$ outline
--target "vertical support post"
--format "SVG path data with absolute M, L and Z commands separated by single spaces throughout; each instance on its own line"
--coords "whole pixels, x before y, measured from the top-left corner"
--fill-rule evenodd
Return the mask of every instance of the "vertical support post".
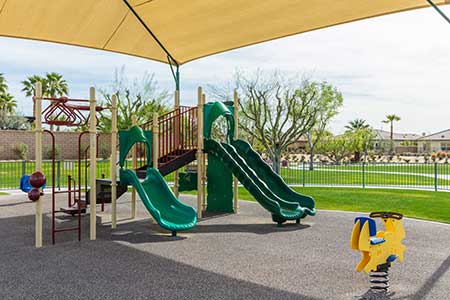
M 202 198 L 202 211 L 206 211 L 206 191 L 205 193 L 206 187 L 206 154 L 205 152 L 204 154 L 202 150 L 202 180 L 201 182 L 202 194 L 201 192 Z M 204 106 L 206 102 L 206 98 L 205 94 L 202 94 L 202 112 Z M 202 135 L 202 149 L 204 148 L 203 145 L 203 131 L 204 125 L 202 121 L 202 130 L 201 129 Z M 202 119 L 203 121 L 203 112 L 202 114 Z
M 58 190 L 60 190 L 61 184 L 60 179 L 61 181 L 61 160 L 58 160 L 57 163 L 57 182 Z
M 237 90 L 234 90 L 233 98 L 234 100 L 234 138 L 236 141 L 239 137 L 239 120 L 238 116 L 239 108 L 239 100 Z M 233 181 L 233 207 L 234 213 L 238 213 L 238 194 L 239 196 L 238 189 L 238 180 L 236 176 L 234 176 Z
M 362 166 L 362 187 L 364 188 L 366 187 L 365 182 L 365 162 L 363 159 Z
M 181 149 L 180 148 L 180 136 L 180 113 L 179 109 L 180 103 L 180 98 L 179 91 L 178 88 L 175 92 L 174 103 L 174 108 L 176 112 L 176 115 L 178 115 L 175 119 L 175 130 L 174 134 L 175 144 L 176 150 L 183 150 Z M 179 197 L 179 171 L 177 168 L 174 173 L 174 193 L 177 198 Z
M 97 150 L 96 125 L 97 121 L 96 116 L 96 97 L 95 88 L 91 86 L 90 91 L 90 115 L 89 113 L 90 127 L 89 134 L 90 140 L 90 151 L 89 155 L 90 159 L 90 240 L 96 240 L 96 207 L 97 201 L 96 196 L 96 168 Z
M 303 161 L 302 166 L 302 185 L 304 188 L 306 183 L 305 180 L 305 169 L 306 165 L 305 161 Z
M 203 96 L 202 89 L 200 86 L 198 89 L 198 103 L 197 126 L 197 158 L 196 156 L 197 162 L 197 217 L 199 220 L 202 216 L 202 209 L 203 193 L 204 193 L 202 180 L 203 178 L 203 168 L 204 170 L 203 161 L 203 150 L 204 146 L 203 133 L 204 122 L 203 115 Z
M 21 176 L 25 175 L 26 173 L 26 160 L 22 160 L 22 165 L 21 163 L 22 167 L 22 172 Z
M 132 187 L 131 204 L 131 217 L 132 219 L 136 218 L 136 190 L 134 186 Z M 133 170 L 136 170 L 137 168 L 137 144 L 133 145 L 132 156 L 132 166 Z M 136 126 L 137 124 L 137 117 L 136 115 L 132 115 L 132 126 Z
M 152 133 L 153 136 L 152 141 L 152 156 L 153 168 L 158 169 L 159 149 L 159 132 L 158 113 L 154 112 L 153 116 Z
M 35 117 L 35 167 L 36 171 L 42 171 L 42 86 L 41 82 L 37 82 L 35 86 L 35 109 L 34 113 Z M 42 248 L 42 197 L 38 197 L 40 198 L 36 201 L 35 224 L 35 248 Z M 39 190 L 41 191 L 41 187 Z
M 438 166 L 437 162 L 434 162 L 434 190 L 437 191 L 438 189 L 438 169 L 437 171 Z
M 117 174 L 116 170 L 117 152 L 117 136 L 118 132 L 117 127 L 117 99 L 116 95 L 112 95 L 111 102 L 111 154 L 110 165 L 111 187 L 111 204 L 112 208 L 111 215 L 112 213 L 111 220 L 111 228 L 113 229 L 117 227 Z

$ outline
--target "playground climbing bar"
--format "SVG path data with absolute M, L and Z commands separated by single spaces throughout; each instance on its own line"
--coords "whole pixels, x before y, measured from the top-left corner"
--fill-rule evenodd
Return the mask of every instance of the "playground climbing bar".
M 97 132 L 96 127 L 97 123 L 96 114 L 96 99 L 95 88 L 91 86 L 90 91 L 90 114 L 89 118 L 90 124 L 89 134 L 90 148 L 90 240 L 96 240 L 96 203 L 97 205 L 96 196 L 96 172 L 97 142 Z

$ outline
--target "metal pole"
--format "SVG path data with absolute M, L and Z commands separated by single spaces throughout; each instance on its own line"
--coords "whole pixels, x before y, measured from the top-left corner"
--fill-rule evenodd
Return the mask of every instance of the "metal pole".
M 362 165 L 362 187 L 365 188 L 365 163 L 363 160 Z
M 35 90 L 36 96 L 34 100 L 35 102 L 35 159 L 35 167 L 36 171 L 42 171 L 42 114 L 42 86 L 41 82 L 37 82 L 35 86 Z M 40 198 L 36 202 L 35 225 L 35 248 L 42 248 L 42 197 L 38 197 Z
M 437 166 L 437 162 L 434 162 L 434 187 L 436 192 L 438 189 L 438 181 L 437 174 L 438 176 Z
M 152 141 L 152 157 L 153 167 L 154 169 L 158 169 L 159 149 L 159 132 L 158 113 L 154 111 L 153 117 L 152 132 L 153 136 Z
M 60 190 L 61 184 L 61 162 L 59 159 L 57 162 L 57 180 L 58 190 Z
M 89 133 L 90 139 L 90 155 L 89 153 L 90 161 L 90 240 L 96 240 L 96 207 L 97 201 L 96 196 L 96 157 L 97 150 L 96 139 L 96 121 L 97 123 L 96 114 L 96 99 L 95 88 L 91 86 L 90 91 L 90 115 L 89 113 L 90 127 Z
M 198 111 L 197 124 L 198 122 L 197 129 L 197 158 L 196 156 L 197 162 L 197 217 L 199 220 L 202 216 L 202 212 L 203 186 L 202 182 L 203 174 L 203 117 L 203 104 L 202 89 L 200 86 L 198 89 Z
M 175 113 L 177 117 L 175 119 L 175 133 L 174 131 L 175 139 L 175 151 L 180 150 L 180 113 L 179 109 L 180 103 L 180 96 L 178 88 L 175 92 L 174 101 L 174 107 Z M 174 193 L 177 198 L 179 197 L 179 171 L 177 168 L 174 173 Z M 177 71 L 178 73 L 178 68 Z
M 302 184 L 304 188 L 305 186 L 305 165 L 306 165 L 305 161 L 303 161 L 302 166 Z
M 111 154 L 110 165 L 111 187 L 111 204 L 112 208 L 111 225 L 112 229 L 117 228 L 117 174 L 116 169 L 117 151 L 116 146 L 117 148 L 117 136 L 118 132 L 117 127 L 117 99 L 116 95 L 113 95 L 111 101 Z
M 202 204 L 202 211 L 206 211 L 206 157 L 207 153 L 203 153 L 203 134 L 201 134 L 202 138 L 201 137 L 202 143 L 202 148 L 201 146 L 202 152 L 202 156 L 201 160 L 202 170 L 201 190 Z M 204 124 L 203 123 L 203 108 L 206 102 L 206 98 L 205 94 L 202 94 L 201 104 L 202 106 L 202 120 L 201 131 L 199 132 L 203 133 Z
M 238 116 L 239 108 L 239 100 L 237 90 L 234 90 L 233 96 L 234 102 L 234 107 L 233 105 L 234 111 L 234 138 L 236 141 L 239 137 L 239 131 L 238 133 L 239 127 L 239 120 Z M 233 181 L 233 203 L 234 213 L 238 213 L 238 208 L 239 210 L 238 203 L 239 192 L 238 189 L 238 181 L 237 177 L 234 176 Z
M 431 0 L 427 0 L 427 2 L 442 16 L 450 25 L 450 18 L 446 16 L 442 10 Z M 447 1 L 446 3 L 448 3 Z
M 136 190 L 134 186 L 132 188 L 131 208 L 131 217 L 132 219 L 136 218 Z M 136 170 L 137 168 L 137 144 L 133 145 L 132 156 L 132 166 L 133 170 Z M 136 126 L 137 124 L 137 117 L 136 115 L 132 115 L 132 126 Z

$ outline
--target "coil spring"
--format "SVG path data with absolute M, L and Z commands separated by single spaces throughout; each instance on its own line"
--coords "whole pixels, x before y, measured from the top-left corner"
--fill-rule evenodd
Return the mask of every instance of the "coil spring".
M 371 292 L 376 293 L 389 293 L 389 286 L 390 288 L 389 279 L 389 274 L 388 269 L 385 269 L 381 270 L 373 271 L 369 273 L 369 277 L 371 285 L 370 288 Z

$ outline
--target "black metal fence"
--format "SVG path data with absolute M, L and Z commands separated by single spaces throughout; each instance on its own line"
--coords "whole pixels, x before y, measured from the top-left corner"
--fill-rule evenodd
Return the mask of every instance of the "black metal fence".
M 304 186 L 322 186 L 365 187 L 399 188 L 441 190 L 450 190 L 450 164 L 433 162 L 429 163 L 346 163 L 339 164 L 314 163 L 311 170 L 309 163 L 305 162 L 292 162 L 283 165 L 281 169 L 281 176 L 289 185 Z M 0 161 L 0 189 L 7 190 L 19 188 L 19 182 L 22 175 L 30 174 L 34 171 L 35 161 Z M 74 178 L 78 178 L 78 161 L 68 160 L 58 160 L 55 164 L 55 184 L 57 188 L 67 187 L 67 178 L 69 174 Z M 97 177 L 110 177 L 109 160 L 97 160 Z M 52 161 L 43 161 L 43 170 L 47 178 L 47 185 L 50 186 L 52 181 Z M 86 162 L 81 160 L 81 180 L 83 185 L 89 178 L 89 172 L 86 167 Z M 173 174 L 166 175 L 166 180 L 173 181 Z
M 286 182 L 291 185 L 308 186 L 323 186 L 366 187 L 399 188 L 441 190 L 450 190 L 450 165 L 446 163 L 439 163 L 435 162 L 427 163 L 366 163 L 368 162 L 335 164 L 325 163 L 314 163 L 311 168 L 309 162 L 299 162 L 295 163 L 286 163 L 281 169 L 281 175 Z
M 7 190 L 19 189 L 19 184 L 20 178 L 24 175 L 29 175 L 35 171 L 35 161 L 23 161 L 0 161 L 0 189 Z M 66 187 L 67 185 L 68 176 L 70 175 L 74 178 L 78 178 L 78 166 L 79 164 L 77 160 L 59 160 L 55 162 L 55 186 L 58 188 Z M 109 160 L 97 160 L 97 177 L 110 177 L 110 171 Z M 47 179 L 47 186 L 50 186 L 52 182 L 52 160 L 45 160 L 42 164 L 42 170 Z M 87 167 L 85 166 L 90 164 L 84 160 L 80 162 L 81 170 L 81 180 L 82 186 L 89 178 L 89 172 Z

